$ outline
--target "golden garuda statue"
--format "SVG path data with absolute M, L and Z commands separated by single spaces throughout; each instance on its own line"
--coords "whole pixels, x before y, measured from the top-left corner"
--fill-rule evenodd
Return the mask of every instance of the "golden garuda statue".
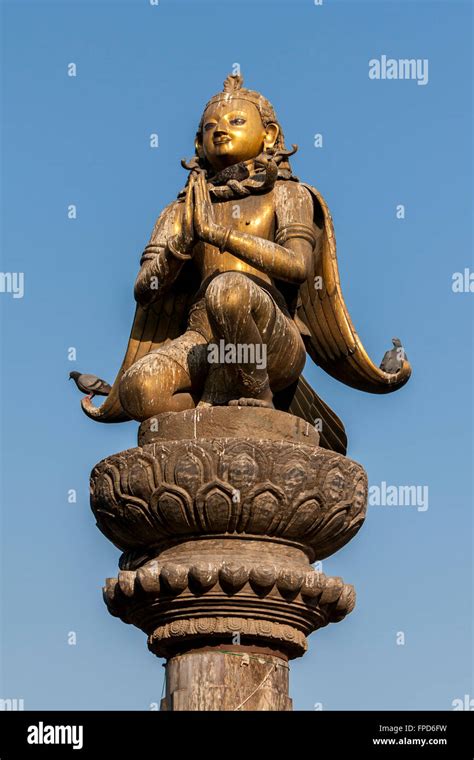
M 406 383 L 412 370 L 400 343 L 394 338 L 395 349 L 386 353 L 380 369 L 368 356 L 354 328 L 341 292 L 333 224 L 327 205 L 317 189 L 293 176 L 289 158 L 297 149 L 286 150 L 282 129 L 271 103 L 259 93 L 245 88 L 240 73 L 226 77 L 223 90 L 207 102 L 196 134 L 194 158 L 181 164 L 189 172 L 186 186 L 158 218 L 142 257 L 134 291 L 137 307 L 125 357 L 108 396 L 100 407 L 93 406 L 89 396 L 81 402 L 86 415 L 101 422 L 144 421 L 166 412 L 175 412 L 206 405 L 236 405 L 271 406 L 302 418 L 313 425 L 320 420 L 321 445 L 345 454 L 347 441 L 341 421 L 301 376 L 307 352 L 314 362 L 339 381 L 360 390 L 375 393 L 393 392 Z

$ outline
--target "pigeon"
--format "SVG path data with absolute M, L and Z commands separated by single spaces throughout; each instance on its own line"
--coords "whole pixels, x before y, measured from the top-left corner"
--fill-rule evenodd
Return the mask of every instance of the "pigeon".
M 82 374 L 76 371 L 69 372 L 69 379 L 73 379 L 79 390 L 87 394 L 89 399 L 92 399 L 95 395 L 106 396 L 110 393 L 111 387 L 108 383 L 94 375 L 88 374 Z
M 380 365 L 380 369 L 389 374 L 395 374 L 401 369 L 405 360 L 407 360 L 407 356 L 399 338 L 392 338 L 393 348 L 387 351 L 384 356 Z

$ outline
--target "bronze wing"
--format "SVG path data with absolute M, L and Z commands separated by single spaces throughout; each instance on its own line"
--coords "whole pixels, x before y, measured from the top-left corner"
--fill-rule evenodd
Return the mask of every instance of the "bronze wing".
M 81 405 L 84 412 L 91 419 L 106 423 L 127 421 L 131 418 L 123 410 L 119 396 L 119 386 L 122 375 L 137 361 L 151 351 L 181 335 L 184 331 L 186 326 L 186 320 L 193 291 L 191 279 L 192 273 L 192 262 L 185 262 L 177 279 L 170 290 L 160 297 L 145 310 L 141 306 L 137 305 L 125 356 L 114 382 L 110 393 L 103 404 L 99 407 L 94 406 L 88 398 L 82 400 Z
M 320 446 L 327 449 L 332 450 L 345 455 L 347 450 L 347 439 L 343 423 L 335 413 L 314 391 L 302 374 L 297 381 L 289 387 L 275 394 L 274 403 L 276 408 L 290 413 L 303 419 L 314 427 L 319 420 L 321 424 L 318 429 L 320 437 Z
M 314 250 L 313 267 L 306 281 L 300 288 L 300 298 L 297 313 L 310 333 L 305 339 L 307 350 L 313 361 L 336 379 L 353 388 L 372 393 L 388 393 L 398 390 L 407 382 L 411 374 L 411 367 L 406 357 L 398 371 L 392 374 L 383 371 L 373 363 L 366 351 L 353 325 L 342 295 L 337 261 L 335 237 L 331 215 L 325 201 L 315 188 L 303 182 L 312 195 L 314 210 L 314 223 L 318 228 L 318 242 Z

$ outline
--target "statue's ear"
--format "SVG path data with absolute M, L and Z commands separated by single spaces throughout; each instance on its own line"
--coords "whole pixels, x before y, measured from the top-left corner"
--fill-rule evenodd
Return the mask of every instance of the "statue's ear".
M 266 148 L 273 148 L 278 138 L 280 132 L 280 128 L 278 124 L 271 122 L 265 127 L 264 146 Z
M 195 138 L 195 143 L 194 141 L 196 155 L 200 158 L 202 159 L 204 158 L 204 154 L 202 144 L 202 134 L 199 132 L 197 132 Z

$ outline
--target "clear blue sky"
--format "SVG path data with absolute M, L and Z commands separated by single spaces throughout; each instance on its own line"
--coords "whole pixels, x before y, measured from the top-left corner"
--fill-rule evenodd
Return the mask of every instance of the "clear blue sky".
M 329 203 L 335 222 L 343 287 L 349 310 L 370 354 L 378 363 L 394 335 L 402 338 L 415 372 L 408 385 L 394 396 L 376 397 L 346 388 L 308 362 L 306 373 L 317 390 L 344 419 L 349 437 L 349 455 L 367 468 L 370 484 L 429 485 L 429 508 L 423 512 L 411 507 L 372 507 L 358 537 L 324 564 L 325 571 L 357 586 L 357 609 L 343 622 L 312 634 L 308 655 L 292 664 L 291 688 L 295 709 L 310 710 L 320 701 L 326 709 L 450 709 L 453 700 L 474 693 L 472 681 L 472 293 L 452 293 L 452 274 L 472 265 L 471 199 L 472 195 L 471 2 L 330 2 L 317 7 L 310 0 L 206 2 L 159 1 L 64 2 L 3 2 L 1 230 L 2 272 L 25 272 L 24 298 L 0 294 L 3 315 L 2 398 L 2 663 L 0 697 L 24 698 L 26 709 L 146 709 L 160 698 L 164 672 L 160 661 L 147 652 L 145 634 L 109 616 L 100 596 L 104 578 L 116 575 L 119 552 L 97 530 L 88 502 L 88 475 L 96 461 L 135 444 L 136 424 L 105 426 L 90 422 L 79 409 L 80 394 L 67 381 L 69 370 L 91 371 L 112 381 L 123 355 L 134 310 L 132 290 L 140 255 L 160 210 L 173 199 L 186 178 L 179 159 L 192 156 L 194 135 L 205 101 L 218 90 L 234 62 L 240 63 L 247 86 L 262 91 L 274 103 L 289 143 L 300 145 L 293 164 L 296 175 L 318 187 Z M 368 79 L 368 60 L 381 57 L 429 59 L 429 83 Z M 159 133 L 159 149 L 149 148 L 149 134 Z M 77 205 L 77 220 L 67 220 L 68 204 Z M 313 147 L 314 133 L 323 133 L 323 149 Z M 405 220 L 396 219 L 396 205 L 405 204 Z M 68 489 L 77 489 L 77 504 L 68 503 Z M 66 76 L 70 62 L 77 64 L 77 78 Z M 77 362 L 68 361 L 68 347 L 77 349 Z M 405 632 L 405 646 L 396 645 L 397 632 Z M 77 645 L 67 645 L 70 631 L 76 632 Z

